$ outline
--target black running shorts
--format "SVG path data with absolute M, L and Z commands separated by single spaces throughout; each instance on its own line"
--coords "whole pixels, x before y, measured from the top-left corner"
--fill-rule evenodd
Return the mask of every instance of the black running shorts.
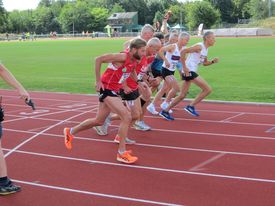
M 127 94 L 125 93 L 123 89 L 121 89 L 119 93 L 120 97 L 121 95 L 122 100 L 128 101 L 132 101 L 137 99 L 140 95 L 138 89 L 131 92 Z
M 114 91 L 106 89 L 105 90 L 101 89 L 100 90 L 99 97 L 99 101 L 102 102 L 104 102 L 104 99 L 108 96 L 114 97 L 118 97 L 118 94 Z
M 171 71 L 164 67 L 162 67 L 162 69 L 161 73 L 164 80 L 166 76 L 174 75 L 175 71 Z
M 182 74 L 182 80 L 189 81 L 194 79 L 198 77 L 199 76 L 196 72 L 190 71 L 189 74 L 189 76 L 185 76 L 185 73 Z

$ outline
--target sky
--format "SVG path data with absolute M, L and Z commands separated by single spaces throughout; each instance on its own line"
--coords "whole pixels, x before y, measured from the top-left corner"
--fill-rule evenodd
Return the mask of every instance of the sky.
M 41 0 L 3 0 L 3 3 L 4 7 L 7 11 L 11 11 L 17 9 L 15 10 L 20 10 L 35 9 L 40 1 Z M 188 0 L 177 0 L 181 2 L 183 2 Z
M 7 11 L 11 11 L 17 9 L 15 10 L 20 10 L 35 9 L 40 1 L 41 0 L 3 0 L 3 3 L 4 7 Z

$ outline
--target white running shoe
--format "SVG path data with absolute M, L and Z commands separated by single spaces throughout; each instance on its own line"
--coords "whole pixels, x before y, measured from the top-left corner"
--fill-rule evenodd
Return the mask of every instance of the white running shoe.
M 101 126 L 95 126 L 94 129 L 96 130 L 97 134 L 101 136 L 105 136 L 108 135 L 108 128 L 111 123 L 111 113 L 110 116 L 109 114 L 105 120 L 104 124 Z
M 147 107 L 147 109 L 151 114 L 156 115 L 159 113 L 157 112 L 153 103 L 150 103 Z
M 169 105 L 170 104 L 164 101 L 160 106 L 162 110 L 166 110 Z M 169 112 L 170 114 L 173 113 L 173 110 L 170 109 Z
M 96 126 L 92 128 L 97 132 L 97 134 L 101 136 L 105 136 L 109 134 L 107 133 L 105 133 L 102 128 L 102 126 Z
M 164 101 L 165 102 L 162 102 L 161 106 L 160 104 L 161 109 L 166 110 L 166 108 L 170 105 L 168 103 Z
M 136 130 L 147 131 L 151 130 L 151 127 L 144 123 L 144 121 L 137 121 L 134 123 L 134 127 Z

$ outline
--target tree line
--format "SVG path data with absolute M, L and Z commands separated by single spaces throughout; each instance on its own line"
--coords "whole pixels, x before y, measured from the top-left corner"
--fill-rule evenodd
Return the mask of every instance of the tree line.
M 166 11 L 171 10 L 173 15 L 168 22 L 171 26 L 178 23 L 184 25 L 189 30 L 195 30 L 200 23 L 204 23 L 205 28 L 212 28 L 216 27 L 222 23 L 237 23 L 241 19 L 263 19 L 272 15 L 275 7 L 273 0 L 208 0 L 180 2 L 176 0 L 85 0 L 41 0 L 37 8 L 33 10 L 28 10 L 20 11 L 16 10 L 8 12 L 4 9 L 2 0 L 0 0 L 0 33 L 9 33 L 34 32 L 38 34 L 46 34 L 52 31 L 60 33 L 69 33 L 73 31 L 81 32 L 84 31 L 103 31 L 107 23 L 107 18 L 112 14 L 118 12 L 128 12 L 137 11 L 140 26 L 146 23 L 153 24 L 157 21 L 161 22 L 163 16 Z

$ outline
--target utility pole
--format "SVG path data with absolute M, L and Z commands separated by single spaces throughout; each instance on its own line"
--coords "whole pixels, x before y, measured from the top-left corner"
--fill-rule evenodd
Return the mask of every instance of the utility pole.
M 271 17 L 272 15 L 272 0 L 268 0 L 268 13 L 269 11 L 268 16 Z
M 180 31 L 182 31 L 182 10 L 180 8 L 180 28 L 181 26 Z

